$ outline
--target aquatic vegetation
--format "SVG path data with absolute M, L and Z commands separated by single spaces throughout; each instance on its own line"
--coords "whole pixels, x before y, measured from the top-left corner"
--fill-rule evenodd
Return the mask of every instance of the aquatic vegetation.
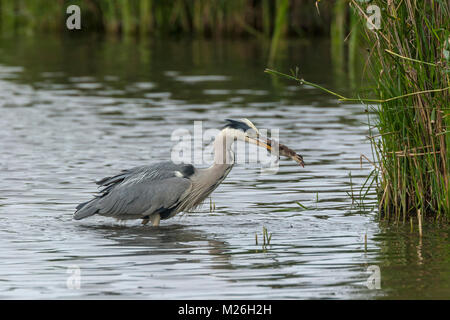
M 264 226 L 263 225 L 262 232 L 263 242 L 262 246 L 264 250 L 268 244 L 269 246 L 272 237 L 272 233 L 269 234 L 267 228 Z M 255 244 L 258 245 L 258 235 L 259 234 L 255 233 Z
M 450 35 L 450 4 L 445 1 L 416 1 L 406 0 L 398 4 L 379 0 L 375 0 L 370 3 L 380 7 L 382 14 L 382 28 L 364 28 L 364 39 L 371 48 L 368 64 L 368 71 L 376 84 L 375 91 L 381 101 L 371 107 L 377 117 L 371 129 L 376 129 L 377 133 L 370 136 L 378 166 L 379 210 L 383 219 L 405 222 L 408 217 L 416 217 L 420 226 L 424 217 L 443 220 L 450 218 L 450 192 L 449 185 L 450 151 L 449 147 L 450 101 L 450 60 L 445 55 L 445 47 Z M 356 0 L 351 3 L 362 17 L 361 22 L 366 24 L 366 12 Z
M 270 236 L 267 229 L 264 225 L 263 227 L 263 243 L 264 247 L 266 245 L 270 245 L 270 242 L 272 237 L 272 233 L 270 233 Z
M 345 46 L 346 28 L 347 24 L 346 20 L 347 16 L 347 10 L 348 4 L 346 0 L 337 0 L 333 8 L 333 17 L 331 23 L 330 31 L 331 41 L 331 56 L 333 60 L 333 64 L 334 68 L 337 73 L 342 72 L 344 68 L 345 54 Z
M 81 29 L 75 33 L 104 33 L 128 37 L 132 35 L 141 37 L 168 36 L 190 36 L 212 38 L 241 37 L 254 37 L 263 42 L 267 49 L 268 66 L 272 66 L 280 51 L 285 50 L 286 44 L 283 39 L 288 37 L 305 38 L 331 35 L 333 45 L 331 51 L 335 68 L 341 70 L 344 64 L 344 39 L 349 8 L 347 0 L 324 1 L 306 0 L 235 0 L 231 1 L 215 0 L 178 0 L 168 1 L 146 0 L 92 0 L 88 1 L 76 0 L 72 1 L 24 0 L 1 0 L 0 5 L 0 34 L 33 34 L 41 32 L 67 33 L 65 22 L 67 17 L 66 10 L 69 5 L 79 5 L 81 13 Z M 352 35 L 349 44 L 350 56 L 355 58 L 354 39 Z
M 214 212 L 216 208 L 215 202 L 212 200 L 212 197 L 209 197 L 210 203 L 210 213 Z
M 168 1 L 146 0 L 96 0 L 86 1 L 76 0 L 72 1 L 22 0 L 1 0 L 0 5 L 0 17 L 2 33 L 7 33 L 23 31 L 29 33 L 44 31 L 65 32 L 65 23 L 66 7 L 73 4 L 80 6 L 82 14 L 82 31 L 88 31 L 127 34 L 153 34 L 157 35 L 180 34 L 192 34 L 196 36 L 236 36 L 255 35 L 264 37 L 268 39 L 272 38 L 272 43 L 274 48 L 282 35 L 288 34 L 295 35 L 308 33 L 316 35 L 328 34 L 333 5 L 326 3 L 320 3 L 320 17 L 313 0 L 279 0 L 275 1 L 263 0 L 235 0 L 231 1 L 215 0 L 178 0 Z
M 373 125 L 368 112 L 370 136 L 375 162 L 372 162 L 374 169 L 365 182 L 366 192 L 360 194 L 364 198 L 371 186 L 375 183 L 378 193 L 378 200 L 380 219 L 405 223 L 408 217 L 416 217 L 421 234 L 423 218 L 427 217 L 437 220 L 447 221 L 450 216 L 450 192 L 449 185 L 450 151 L 449 147 L 450 139 L 450 56 L 449 52 L 450 22 L 450 5 L 446 2 L 425 2 L 403 1 L 397 6 L 392 3 L 379 0 L 371 2 L 379 6 L 385 14 L 382 28 L 364 28 L 365 41 L 372 48 L 367 61 L 368 72 L 372 77 L 375 84 L 374 91 L 376 98 L 349 98 L 303 79 L 296 72 L 290 75 L 266 68 L 267 73 L 296 81 L 300 84 L 306 84 L 333 95 L 343 102 L 358 102 L 367 104 L 375 116 Z M 366 24 L 367 18 L 365 11 L 355 0 L 351 3 L 361 15 L 360 23 Z M 353 189 L 349 195 L 354 199 Z
M 352 207 L 354 206 L 362 212 L 372 212 L 376 208 L 376 204 L 374 205 L 373 201 L 368 200 L 368 197 L 373 188 L 376 181 L 377 173 L 376 169 L 373 169 L 365 179 L 362 185 L 355 186 L 353 182 L 352 175 L 349 171 L 349 181 L 350 191 L 346 191 L 347 196 L 352 200 Z M 361 155 L 361 159 L 366 156 Z
M 301 207 L 301 208 L 305 210 L 309 210 L 310 209 L 299 202 L 297 200 L 296 204 Z
M 278 47 L 278 44 L 283 33 L 283 29 L 286 29 L 286 23 L 289 4 L 289 0 L 277 0 L 276 3 L 276 12 L 275 23 L 271 42 L 269 58 L 269 65 L 272 65 L 274 57 Z

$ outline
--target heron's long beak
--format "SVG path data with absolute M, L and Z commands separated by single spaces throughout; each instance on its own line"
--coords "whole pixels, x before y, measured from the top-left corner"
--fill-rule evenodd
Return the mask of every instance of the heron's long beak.
M 295 161 L 300 165 L 304 167 L 303 157 L 291 149 L 284 145 L 276 141 L 262 136 L 258 136 L 257 138 L 246 137 L 246 141 L 266 149 L 270 152 L 276 152 L 280 155 L 285 156 Z

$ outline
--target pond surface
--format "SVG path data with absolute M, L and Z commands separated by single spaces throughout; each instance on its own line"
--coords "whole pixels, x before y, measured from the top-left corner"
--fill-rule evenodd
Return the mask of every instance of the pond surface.
M 416 229 L 411 233 L 409 227 L 387 228 L 376 221 L 375 194 L 370 190 L 363 208 L 348 195 L 357 195 L 372 167 L 366 161 L 360 162 L 360 154 L 371 156 L 371 149 L 365 138 L 368 133 L 365 106 L 356 104 L 343 104 L 313 88 L 303 87 L 264 74 L 267 48 L 253 41 L 164 41 L 144 42 L 131 39 L 73 38 L 42 37 L 0 40 L 0 299 L 61 298 L 216 299 L 220 298 L 357 299 L 388 298 L 450 298 L 450 272 L 449 230 L 425 225 L 424 237 L 419 240 Z M 201 209 L 162 222 L 160 227 L 142 226 L 139 221 L 123 223 L 97 216 L 80 221 L 71 220 L 76 204 L 89 200 L 97 190 L 94 181 L 131 167 L 169 159 L 175 143 L 170 137 L 177 128 L 193 131 L 193 121 L 203 121 L 204 130 L 222 128 L 225 118 L 249 118 L 260 128 L 279 129 L 279 140 L 304 156 L 306 167 L 301 168 L 291 161 L 280 159 L 278 173 L 268 173 L 257 164 L 238 164 Z M 350 78 L 332 66 L 327 42 L 293 42 L 282 48 L 275 67 L 285 72 L 298 65 L 304 78 L 352 96 Z M 368 277 L 377 275 L 381 277 L 380 290 L 367 285 Z M 270 245 L 262 246 L 263 225 L 272 235 Z

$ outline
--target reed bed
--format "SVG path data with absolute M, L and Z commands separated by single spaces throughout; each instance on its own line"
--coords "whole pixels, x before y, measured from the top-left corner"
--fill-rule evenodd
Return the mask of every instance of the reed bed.
M 404 0 L 398 3 L 390 0 L 372 0 L 369 5 L 378 5 L 381 13 L 381 28 L 367 28 L 368 15 L 366 11 L 366 3 L 350 0 L 353 10 L 359 14 L 365 42 L 369 51 L 365 69 L 374 82 L 373 93 L 376 97 L 347 97 L 303 79 L 295 72 L 290 75 L 266 68 L 266 72 L 312 86 L 333 95 L 343 102 L 361 102 L 367 104 L 373 116 L 369 116 L 369 127 L 375 162 L 371 162 L 375 169 L 370 175 L 374 180 L 369 184 L 377 186 L 380 219 L 405 223 L 414 218 L 421 227 L 424 218 L 448 222 L 450 217 L 450 191 L 449 187 L 450 147 L 450 1 L 424 1 Z
M 320 1 L 320 15 L 317 14 L 316 0 L 176 0 L 50 0 L 0 0 L 0 26 L 3 33 L 19 32 L 32 33 L 43 31 L 65 32 L 66 8 L 72 4 L 80 6 L 82 14 L 82 30 L 87 32 L 91 31 L 116 34 L 167 35 L 179 35 L 186 34 L 205 37 L 240 36 L 261 36 L 271 39 L 275 33 L 275 43 L 279 37 L 287 35 L 328 35 L 333 13 L 334 1 Z
M 379 178 L 379 205 L 381 217 L 387 220 L 401 221 L 405 222 L 414 215 L 421 223 L 421 216 L 438 220 L 448 220 L 450 216 L 450 194 L 449 183 L 450 153 L 450 64 L 448 51 L 450 47 L 450 4 L 449 0 L 439 1 L 424 1 L 404 0 L 400 2 L 381 0 L 375 0 L 370 3 L 381 8 L 381 27 L 377 29 L 364 28 L 364 37 L 370 49 L 367 69 L 376 84 L 375 92 L 381 102 L 372 107 L 376 116 L 373 127 L 377 132 L 370 136 L 378 164 Z M 360 2 L 352 0 L 351 4 L 362 17 L 361 23 L 366 24 L 367 16 L 365 9 Z

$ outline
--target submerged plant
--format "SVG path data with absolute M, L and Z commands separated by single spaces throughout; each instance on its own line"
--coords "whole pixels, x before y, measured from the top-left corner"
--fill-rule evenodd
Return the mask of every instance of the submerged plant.
M 267 228 L 264 226 L 263 225 L 262 231 L 262 235 L 263 241 L 262 248 L 265 249 L 270 243 L 272 237 L 272 233 L 269 234 Z M 258 245 L 258 236 L 256 232 L 255 235 L 255 244 Z
M 272 237 L 272 233 L 270 233 L 270 236 L 267 229 L 264 225 L 263 227 L 263 243 L 264 247 L 266 245 L 270 245 L 270 242 Z
M 211 213 L 215 211 L 216 208 L 215 203 L 214 201 L 213 203 L 212 197 L 208 198 L 210 199 L 210 211 Z

